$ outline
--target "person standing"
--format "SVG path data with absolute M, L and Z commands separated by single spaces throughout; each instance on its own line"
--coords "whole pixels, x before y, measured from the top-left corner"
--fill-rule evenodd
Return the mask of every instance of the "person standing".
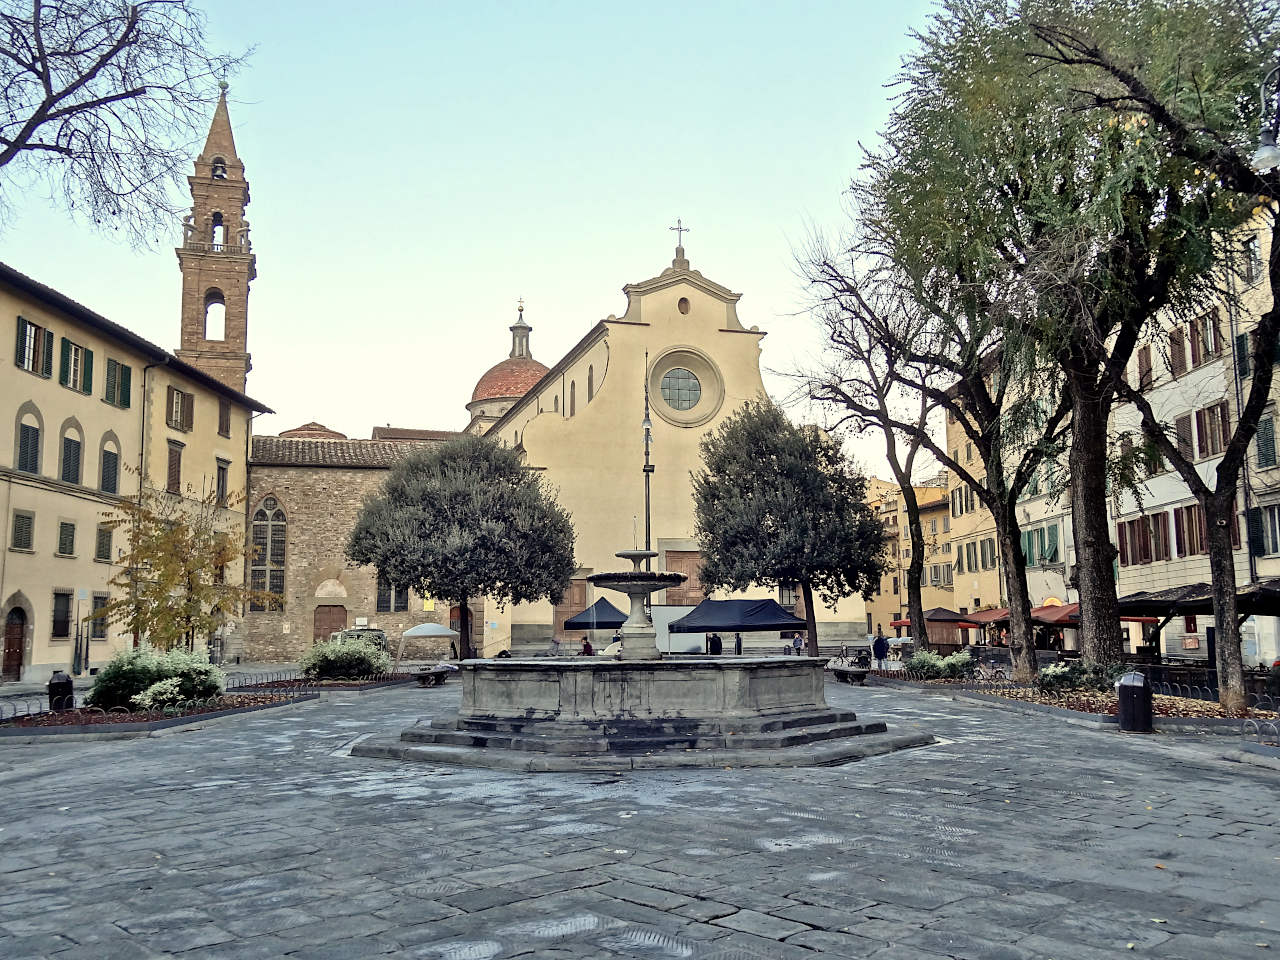
M 722 653 L 723 643 L 722 639 L 718 633 L 712 633 L 709 639 L 709 653 L 713 656 L 720 656 Z
M 740 633 L 734 633 L 734 656 L 742 656 L 743 643 L 742 638 Z
M 803 642 L 800 634 L 797 632 L 794 636 L 792 643 L 795 656 L 800 656 Z
M 872 647 L 872 653 L 877 665 L 877 669 L 881 670 L 885 669 L 885 661 L 888 656 L 889 650 L 889 643 L 883 632 L 878 632 L 873 640 Z

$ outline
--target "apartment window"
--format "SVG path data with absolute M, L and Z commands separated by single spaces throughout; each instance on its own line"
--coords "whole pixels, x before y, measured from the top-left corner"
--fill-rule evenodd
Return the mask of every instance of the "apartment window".
M 899 577 L 895 576 L 892 579 L 892 592 L 895 596 L 899 594 Z
M 101 454 L 101 488 L 104 493 L 118 494 L 119 455 L 116 451 L 104 449 Z
M 966 463 L 972 462 L 973 456 L 972 442 L 966 442 L 965 449 L 965 457 Z
M 1195 460 L 1193 440 L 1191 415 L 1187 414 L 1176 418 L 1175 422 L 1176 444 L 1179 453 L 1186 461 Z
M 19 437 L 17 467 L 19 471 L 35 474 L 40 473 L 40 428 L 34 424 L 20 423 L 19 428 Z
M 112 358 L 108 358 L 106 364 L 104 395 L 104 401 L 126 409 L 131 406 L 131 367 Z
M 101 523 L 97 528 L 95 546 L 94 560 L 108 562 L 112 559 L 112 548 L 113 530 L 111 526 Z
M 950 554 L 952 551 L 952 544 L 948 541 L 942 544 L 941 551 L 944 554 Z
M 1169 339 L 1170 367 L 1171 373 L 1175 378 L 1187 373 L 1186 339 L 1183 329 L 1179 327 L 1170 332 Z
M 61 344 L 61 351 L 59 381 L 62 385 L 82 393 L 88 394 L 92 392 L 93 351 L 63 337 Z
M 92 615 L 90 636 L 92 640 L 105 640 L 107 636 L 107 629 L 108 623 L 105 609 L 109 600 L 106 594 L 95 593 L 92 598 Z
M 1187 633 L 1198 633 L 1197 617 L 1193 615 L 1184 616 L 1184 631 Z
M 229 462 L 221 459 L 216 459 L 216 483 L 215 487 L 216 499 L 216 504 L 220 507 L 225 507 L 227 503 L 228 493 L 228 486 Z
M 1027 567 L 1035 567 L 1059 562 L 1059 528 L 1057 524 L 1052 524 L 1047 527 L 1024 531 L 1021 539 Z
M 797 605 L 799 597 L 798 586 L 793 583 L 781 583 L 778 588 L 778 604 L 786 608 L 793 608 Z
M 1256 234 L 1248 237 L 1244 240 L 1242 251 L 1241 276 L 1245 283 L 1252 284 L 1258 281 L 1262 277 L 1263 267 L 1259 241 Z
M 965 551 L 966 565 L 969 572 L 977 572 L 979 568 L 978 555 L 978 547 L 977 543 L 972 541 L 965 544 Z
M 1175 544 L 1177 556 L 1180 557 L 1207 553 L 1207 527 L 1205 515 L 1199 504 L 1191 504 L 1174 509 Z
M 61 521 L 59 525 L 57 548 L 57 555 L 67 557 L 74 556 L 75 550 L 75 526 L 73 522 Z
M 995 543 L 993 538 L 986 538 L 981 541 L 980 546 L 982 570 L 987 570 L 992 569 L 996 566 L 995 559 L 996 554 L 995 547 Z
M 1189 326 L 1189 335 L 1191 350 L 1191 364 L 1193 368 L 1217 358 L 1222 352 L 1223 347 L 1220 329 L 1218 312 L 1215 308 L 1194 319 Z
M 166 491 L 175 494 L 181 494 L 181 464 L 183 445 L 174 441 L 168 441 L 168 457 Z
M 81 455 L 82 443 L 78 438 L 70 436 L 64 436 L 62 440 L 62 458 L 61 479 L 65 482 L 79 485 L 81 478 Z
M 381 613 L 391 612 L 393 595 L 392 588 L 388 581 L 381 577 L 377 579 L 375 611 Z
M 193 430 L 194 395 L 169 386 L 167 390 L 166 408 L 167 412 L 166 422 L 171 428 L 186 431 Z
M 942 520 L 942 527 L 943 533 L 948 533 L 950 530 L 950 522 L 949 524 L 950 517 L 947 515 L 943 515 Z
M 229 400 L 224 398 L 219 400 L 218 427 L 219 434 L 224 437 L 230 437 L 231 433 L 231 405 Z
M 903 559 L 910 559 L 911 555 L 911 547 L 904 547 L 902 553 Z
M 10 549 L 29 551 L 33 549 L 34 539 L 34 514 L 30 512 L 14 510 L 12 520 L 12 528 L 10 542 Z
M 1151 349 L 1150 344 L 1145 344 L 1138 348 L 1137 356 L 1138 376 L 1138 391 L 1145 391 L 1151 388 L 1153 381 L 1153 375 Z
M 1199 446 L 1199 456 L 1203 458 L 1221 454 L 1230 435 L 1229 412 L 1228 403 L 1224 400 L 1196 412 L 1196 422 Z
M 19 317 L 18 322 L 15 362 L 18 367 L 34 374 L 47 378 L 51 377 L 54 337 L 53 332 Z
M 1276 463 L 1276 452 L 1274 430 L 1274 419 L 1270 416 L 1259 418 L 1256 436 L 1257 464 L 1259 468 L 1275 467 Z
M 71 630 L 72 592 L 68 591 L 53 591 L 53 612 L 52 639 L 70 639 Z
M 938 532 L 938 520 L 935 516 L 930 519 L 930 531 L 931 535 L 936 535 Z
M 1270 505 L 1262 508 L 1253 508 L 1249 511 L 1248 528 L 1251 548 L 1255 555 L 1271 555 L 1280 554 L 1280 505 Z
M 397 587 L 395 591 L 393 608 L 395 612 L 406 612 L 409 608 L 409 587 Z

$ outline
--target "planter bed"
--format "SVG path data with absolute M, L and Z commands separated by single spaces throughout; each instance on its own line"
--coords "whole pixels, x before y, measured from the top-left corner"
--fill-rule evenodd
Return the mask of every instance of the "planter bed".
M 296 690 L 319 694 L 330 691 L 353 692 L 367 692 L 412 683 L 417 678 L 415 674 L 400 674 L 368 680 L 355 679 L 311 680 L 301 678 L 288 680 L 261 681 L 231 688 L 236 694 L 242 691 L 261 692 L 290 691 Z
M 145 734 L 166 728 L 282 706 L 318 699 L 315 693 L 301 692 L 295 695 L 261 694 L 232 694 L 218 698 L 218 702 L 173 715 L 165 715 L 162 711 L 130 712 L 117 711 L 103 712 L 89 708 L 17 716 L 0 722 L 0 738 L 51 735 Z
M 868 681 L 875 684 L 948 694 L 956 698 L 986 703 L 1022 712 L 1044 713 L 1103 727 L 1111 727 L 1117 724 L 1117 702 L 1114 694 L 1088 691 L 1069 691 L 1057 697 L 1022 688 L 1014 689 L 993 686 L 990 690 L 978 689 L 957 681 L 912 681 L 873 675 Z M 1280 716 L 1273 711 L 1249 710 L 1246 717 L 1225 717 L 1216 702 L 1160 695 L 1153 695 L 1153 725 L 1157 731 L 1169 733 L 1212 733 L 1239 734 L 1244 720 L 1280 722 Z

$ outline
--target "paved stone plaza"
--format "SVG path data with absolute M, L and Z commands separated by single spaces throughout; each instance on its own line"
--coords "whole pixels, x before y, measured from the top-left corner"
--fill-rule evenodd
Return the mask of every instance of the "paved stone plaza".
M 1099 960 L 1131 955 L 1190 960 L 1268 956 L 1280 943 L 1280 842 L 1276 831 L 1280 773 L 1221 761 L 1223 742 L 1123 737 L 919 694 L 828 685 L 829 703 L 902 726 L 925 725 L 946 742 L 837 768 L 663 772 L 624 775 L 514 774 L 354 758 L 345 754 L 354 738 L 396 731 L 423 716 L 457 710 L 457 688 L 404 688 L 238 717 L 154 739 L 0 747 L 0 956 L 96 960 L 403 957 L 459 960 L 638 957 L 730 960 L 829 957 Z

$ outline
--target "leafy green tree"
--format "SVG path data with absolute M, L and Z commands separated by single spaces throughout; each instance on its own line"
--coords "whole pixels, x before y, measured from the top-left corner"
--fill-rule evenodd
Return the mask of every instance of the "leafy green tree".
M 276 596 L 248 589 L 243 583 L 228 582 L 227 571 L 243 571 L 246 555 L 242 532 L 228 523 L 242 497 L 233 496 L 220 502 L 214 489 L 198 496 L 191 490 L 184 498 L 144 483 L 140 496 L 122 501 L 105 524 L 126 534 L 128 543 L 120 571 L 111 581 L 114 596 L 88 619 L 103 617 L 109 622 L 124 625 L 138 638 L 163 651 L 194 647 L 195 639 L 208 637 L 252 600 L 275 606 L 280 601 Z
M 703 469 L 693 475 L 696 527 L 703 559 L 699 578 L 706 587 L 742 590 L 757 586 L 800 585 L 808 627 L 808 654 L 819 655 L 813 592 L 829 604 L 859 593 L 868 598 L 878 585 L 887 563 L 883 527 L 865 500 L 865 478 L 854 471 L 838 443 L 811 426 L 794 426 L 777 406 L 765 399 L 747 404 L 701 441 Z
M 372 565 L 389 583 L 458 605 L 463 619 L 458 653 L 465 659 L 472 656 L 470 600 L 486 596 L 504 602 L 560 601 L 574 569 L 574 533 L 569 514 L 559 505 L 539 475 L 524 468 L 518 452 L 468 434 L 436 447 L 414 450 L 393 468 L 379 492 L 366 499 L 349 538 L 345 553 L 353 563 Z

